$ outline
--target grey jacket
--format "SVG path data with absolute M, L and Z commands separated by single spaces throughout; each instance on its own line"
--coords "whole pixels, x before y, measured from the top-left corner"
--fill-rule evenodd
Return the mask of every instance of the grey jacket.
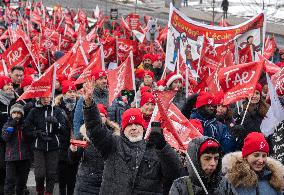
M 219 163 L 215 172 L 210 178 L 206 177 L 203 171 L 199 162 L 198 152 L 200 147 L 202 143 L 209 139 L 212 139 L 216 141 L 215 139 L 207 137 L 208 136 L 202 136 L 204 137 L 197 138 L 192 140 L 189 144 L 188 149 L 187 151 L 201 178 L 209 194 L 215 194 L 215 192 L 218 187 L 219 183 L 221 179 L 221 160 L 219 160 Z M 196 175 L 193 170 L 193 169 L 189 164 L 188 167 L 189 175 L 184 177 L 179 178 L 175 180 L 171 187 L 169 195 L 201 195 L 205 194 L 205 192 L 202 187 Z
M 107 195 L 111 194 L 122 195 L 163 195 L 163 181 L 172 181 L 180 176 L 180 172 L 182 168 L 181 164 L 174 150 L 167 144 L 161 151 L 157 150 L 152 146 L 146 144 L 145 140 L 133 143 L 128 140 L 124 135 L 120 136 L 113 136 L 111 132 L 107 131 L 102 124 L 98 109 L 95 104 L 90 107 L 84 109 L 84 117 L 88 135 L 94 145 L 101 153 L 105 161 L 105 165 L 103 175 L 103 180 L 100 191 L 100 195 Z

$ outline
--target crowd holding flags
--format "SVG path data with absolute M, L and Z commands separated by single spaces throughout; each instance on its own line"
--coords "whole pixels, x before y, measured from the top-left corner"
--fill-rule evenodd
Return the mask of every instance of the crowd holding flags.
M 84 122 L 83 111 L 86 107 L 86 103 L 90 95 L 102 115 L 123 128 L 123 124 L 142 123 L 135 110 L 135 114 L 123 117 L 123 113 L 131 107 L 140 108 L 144 122 L 160 122 L 165 142 L 188 158 L 187 149 L 190 142 L 205 135 L 215 138 L 222 147 L 226 139 L 231 140 L 236 149 L 238 144 L 242 146 L 244 137 L 234 135 L 233 128 L 246 125 L 253 111 L 256 99 L 255 94 L 257 90 L 260 95 L 259 101 L 263 101 L 269 108 L 261 117 L 258 127 L 255 131 L 262 132 L 268 138 L 284 119 L 281 103 L 284 93 L 283 76 L 284 52 L 280 49 L 278 58 L 275 54 L 277 47 L 275 37 L 265 36 L 265 17 L 263 12 L 249 20 L 236 26 L 231 26 L 223 19 L 218 26 L 206 25 L 192 20 L 171 5 L 168 26 L 160 26 L 155 19 L 149 16 L 144 17 L 145 23 L 143 23 L 139 14 L 131 13 L 119 20 L 111 20 L 101 12 L 98 5 L 91 16 L 84 9 L 72 10 L 56 5 L 50 12 L 42 1 L 27 4 L 16 10 L 6 6 L 1 23 L 5 29 L 0 36 L 1 59 L 0 72 L 3 81 L 0 80 L 1 91 L 12 82 L 17 93 L 17 102 L 26 106 L 36 107 L 35 99 L 51 98 L 52 115 L 46 123 L 50 124 L 50 129 L 46 128 L 46 134 L 33 134 L 49 143 L 53 134 L 60 134 L 61 122 L 54 118 L 53 109 L 61 105 L 56 103 L 57 99 L 65 101 L 66 107 L 72 114 L 64 112 L 71 125 L 68 133 L 69 138 L 82 139 L 76 133 Z M 236 115 L 229 121 L 223 117 L 219 122 L 227 126 L 221 128 L 208 110 L 199 110 L 206 105 L 210 107 L 223 106 L 228 110 L 235 109 Z M 25 79 L 18 83 L 14 81 L 12 75 L 15 70 L 24 71 L 24 78 L 32 78 L 30 83 L 24 83 Z M 150 123 L 143 136 L 148 141 L 154 143 Z M 195 168 L 195 173 L 205 192 L 207 189 Z M 1 127 L 7 122 L 11 105 L 7 104 L 7 115 Z M 69 100 L 68 93 L 77 93 L 75 99 Z M 284 152 L 283 143 L 278 140 L 280 149 L 276 152 Z M 220 127 L 226 136 L 218 135 Z M 202 116 L 206 111 L 210 117 Z M 261 90 L 268 86 L 268 92 Z M 279 160 L 284 161 L 279 153 Z M 90 146 L 84 146 L 85 151 Z M 125 117 L 130 121 L 125 122 Z M 58 133 L 51 130 L 57 129 Z M 12 17 L 15 13 L 17 17 Z M 218 128 L 218 133 L 214 132 Z

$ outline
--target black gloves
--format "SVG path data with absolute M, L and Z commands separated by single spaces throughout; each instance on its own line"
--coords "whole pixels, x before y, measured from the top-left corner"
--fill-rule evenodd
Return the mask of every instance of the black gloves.
M 155 145 L 156 149 L 161 150 L 166 146 L 166 142 L 164 137 L 162 133 L 156 132 L 151 132 L 149 137 L 148 144 L 150 144 Z
M 10 122 L 9 126 L 16 127 L 19 121 L 14 119 L 13 118 Z

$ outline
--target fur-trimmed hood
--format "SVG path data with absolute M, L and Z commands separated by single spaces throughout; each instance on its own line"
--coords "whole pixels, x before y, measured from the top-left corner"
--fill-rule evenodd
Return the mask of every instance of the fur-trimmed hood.
M 223 157 L 222 162 L 222 171 L 225 176 L 232 184 L 235 187 L 243 186 L 244 187 L 252 187 L 257 185 L 258 181 L 258 176 L 250 167 L 246 160 L 242 157 L 242 153 L 240 152 L 235 152 L 227 154 Z M 271 175 L 270 180 L 269 178 L 269 183 L 275 190 L 280 191 L 284 189 L 284 166 L 278 161 L 268 156 L 267 161 L 267 168 Z

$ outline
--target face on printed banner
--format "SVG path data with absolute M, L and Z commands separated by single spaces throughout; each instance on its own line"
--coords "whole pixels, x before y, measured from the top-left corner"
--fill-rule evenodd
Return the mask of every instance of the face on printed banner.
M 253 43 L 255 47 L 253 48 L 257 49 L 259 44 L 261 41 L 260 39 L 262 31 L 260 30 L 263 26 L 264 18 L 264 14 L 262 13 L 247 21 L 241 24 L 236 26 L 226 27 L 217 27 L 208 25 L 194 21 L 189 18 L 183 13 L 171 6 L 170 10 L 169 19 L 167 39 L 167 51 L 166 58 L 165 63 L 168 68 L 173 71 L 175 66 L 175 61 L 177 60 L 178 52 L 181 52 L 181 54 L 185 59 L 185 53 L 188 48 L 191 48 L 191 52 L 194 59 L 198 59 L 200 54 L 198 50 L 201 46 L 203 41 L 203 36 L 214 39 L 214 44 L 223 44 L 233 39 L 239 39 L 243 37 L 242 39 Z M 252 38 L 247 36 L 252 35 Z M 242 43 L 239 40 L 238 43 Z

